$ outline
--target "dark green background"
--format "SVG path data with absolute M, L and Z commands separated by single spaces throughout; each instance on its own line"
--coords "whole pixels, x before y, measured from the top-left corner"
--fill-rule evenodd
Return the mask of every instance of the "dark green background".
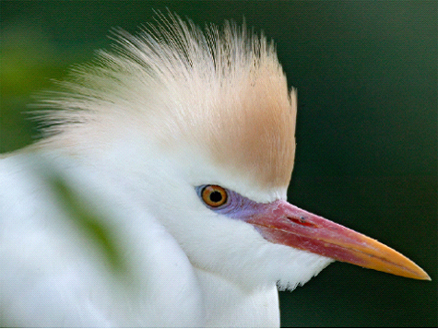
M 92 58 L 94 49 L 109 46 L 108 31 L 116 25 L 134 33 L 140 24 L 152 21 L 153 9 L 165 11 L 166 7 L 202 26 L 210 22 L 221 25 L 226 18 L 240 22 L 244 16 L 248 25 L 274 39 L 290 85 L 298 88 L 299 106 L 297 129 L 297 156 L 289 197 L 293 203 L 371 236 L 393 247 L 415 261 L 431 275 L 433 282 L 415 281 L 339 263 L 332 264 L 316 278 L 292 293 L 281 293 L 282 326 L 322 326 L 375 327 L 438 326 L 437 293 L 437 188 L 437 1 L 301 1 L 231 2 L 69 1 L 1 1 L 1 91 L 0 152 L 10 151 L 31 143 L 32 137 L 37 135 L 36 124 L 28 119 L 26 104 L 33 103 L 31 95 L 50 87 L 52 78 L 59 79 L 65 76 L 69 66 Z

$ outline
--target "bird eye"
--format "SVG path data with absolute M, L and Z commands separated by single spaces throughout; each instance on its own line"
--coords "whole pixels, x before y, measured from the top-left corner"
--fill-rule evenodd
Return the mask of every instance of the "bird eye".
M 201 193 L 202 199 L 207 205 L 214 208 L 219 207 L 223 205 L 227 202 L 227 193 L 225 189 L 219 186 L 215 185 L 208 185 L 203 188 Z

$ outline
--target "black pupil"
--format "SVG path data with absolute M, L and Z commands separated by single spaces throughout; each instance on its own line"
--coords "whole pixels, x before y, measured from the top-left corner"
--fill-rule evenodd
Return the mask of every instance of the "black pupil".
M 221 193 L 217 191 L 215 191 L 210 194 L 210 200 L 215 203 L 217 203 L 221 201 L 222 199 L 223 198 Z

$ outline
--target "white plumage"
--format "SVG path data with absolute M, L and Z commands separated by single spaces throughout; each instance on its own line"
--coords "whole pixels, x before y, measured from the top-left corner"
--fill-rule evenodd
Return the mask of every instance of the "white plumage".
M 104 326 L 179 326 L 261 326 L 270 327 L 279 326 L 277 286 L 291 289 L 306 282 L 335 259 L 404 276 L 427 279 L 427 274 L 403 256 L 373 240 L 292 206 L 285 201 L 294 160 L 295 140 L 296 92 L 288 92 L 285 77 L 272 46 L 262 37 L 247 34 L 246 29 L 227 24 L 221 33 L 214 26 L 204 32 L 170 14 L 160 25 L 133 37 L 120 30 L 115 52 L 101 52 L 93 65 L 76 68 L 68 80 L 60 83 L 61 89 L 43 101 L 46 138 L 27 148 L 4 156 L 0 162 L 1 270 L 1 308 L 6 326 Z

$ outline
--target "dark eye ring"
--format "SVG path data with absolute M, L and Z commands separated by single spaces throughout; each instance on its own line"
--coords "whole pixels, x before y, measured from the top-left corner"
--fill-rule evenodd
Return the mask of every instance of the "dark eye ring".
M 201 196 L 203 201 L 210 207 L 215 208 L 219 207 L 223 205 L 227 202 L 228 197 L 227 193 L 225 189 L 217 185 L 207 185 L 202 189 Z

